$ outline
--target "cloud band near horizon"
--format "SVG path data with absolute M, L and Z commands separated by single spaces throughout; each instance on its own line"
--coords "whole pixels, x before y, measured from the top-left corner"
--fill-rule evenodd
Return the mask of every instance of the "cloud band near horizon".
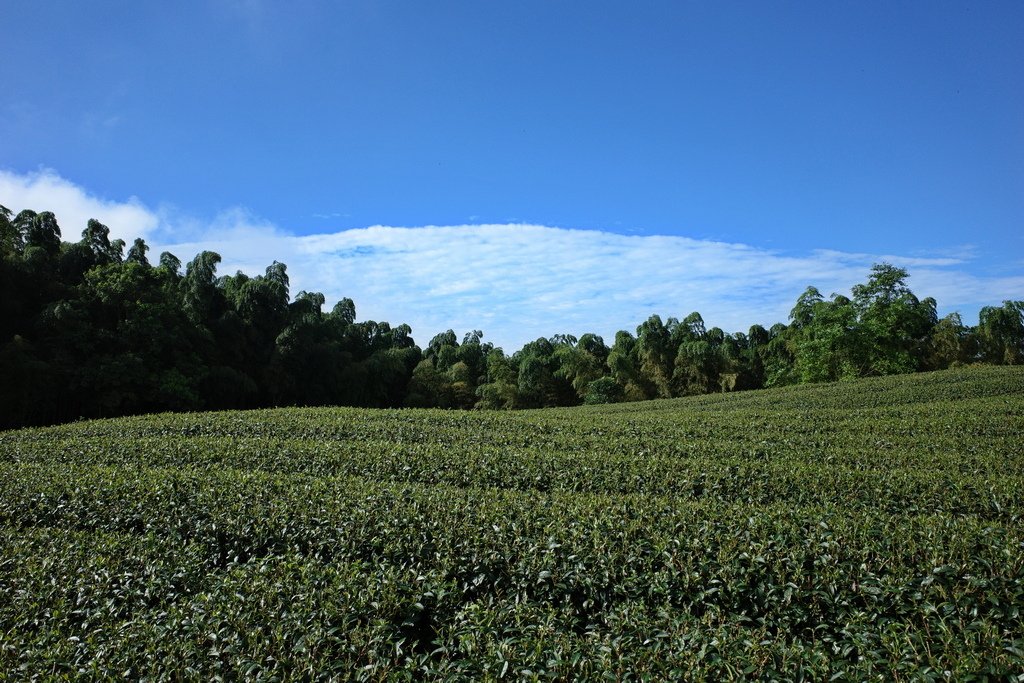
M 825 293 L 848 293 L 852 285 L 865 280 L 872 264 L 883 260 L 908 269 L 910 286 L 919 297 L 935 297 L 941 314 L 957 310 L 972 324 L 981 306 L 1024 297 L 1024 273 L 994 274 L 979 272 L 970 249 L 961 247 L 952 256 L 934 257 L 849 253 L 820 248 L 797 253 L 742 244 L 664 235 L 625 235 L 613 232 L 521 224 L 404 227 L 376 226 L 314 235 L 296 235 L 238 209 L 227 210 L 208 222 L 185 217 L 166 207 L 151 209 L 134 197 L 122 202 L 101 199 L 50 170 L 23 175 L 0 170 L 0 203 L 16 212 L 25 208 L 54 211 L 67 240 L 75 240 L 89 218 L 97 218 L 128 243 L 141 235 L 152 248 L 152 254 L 170 251 L 186 262 L 205 249 L 218 252 L 223 258 L 219 273 L 261 273 L 274 259 L 287 264 L 294 294 L 302 290 L 323 292 L 329 306 L 344 296 L 354 299 L 360 319 L 410 324 L 418 344 L 425 345 L 433 335 L 451 327 L 460 335 L 477 328 L 491 341 L 511 352 L 537 337 L 595 332 L 611 343 L 617 329 L 631 330 L 652 314 L 680 317 L 698 310 L 709 327 L 718 326 L 731 333 L 787 321 L 794 301 L 811 284 Z

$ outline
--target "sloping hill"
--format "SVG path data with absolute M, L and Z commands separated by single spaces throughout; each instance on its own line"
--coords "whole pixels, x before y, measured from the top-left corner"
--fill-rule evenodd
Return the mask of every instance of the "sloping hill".
M 1020 523 L 1024 497 L 1024 368 L 985 368 L 623 405 L 507 413 L 298 409 L 136 417 L 0 434 L 0 672 L 144 677 L 329 678 L 555 679 L 782 678 L 921 679 L 1024 672 L 1024 534 Z

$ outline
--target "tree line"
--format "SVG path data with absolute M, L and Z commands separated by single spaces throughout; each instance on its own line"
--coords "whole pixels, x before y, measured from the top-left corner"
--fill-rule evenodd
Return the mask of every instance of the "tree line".
M 356 320 L 355 304 L 347 297 L 326 312 L 324 294 L 303 291 L 291 297 L 286 265 L 275 261 L 260 275 L 216 275 L 221 256 L 205 250 L 186 264 L 167 251 L 152 261 L 145 241 L 111 240 L 107 226 L 90 219 L 78 242 L 64 242 L 54 213 L 25 210 L 16 215 L 0 207 L 0 428 L 149 412 L 320 405 L 514 409 L 653 399 L 939 369 L 970 363 L 1017 364 L 1024 362 L 1024 301 L 982 308 L 977 326 L 966 326 L 956 313 L 939 319 L 933 298 L 918 299 L 906 284 L 907 271 L 888 264 L 874 265 L 866 282 L 853 287 L 850 297 L 833 293 L 828 299 L 812 286 L 797 298 L 788 324 L 750 327 L 746 333 L 708 328 L 698 312 L 679 319 L 653 315 L 631 332 L 619 330 L 610 346 L 599 335 L 541 337 L 509 355 L 472 330 L 460 339 L 452 329 L 434 336 L 423 349 L 415 343 L 409 325 Z

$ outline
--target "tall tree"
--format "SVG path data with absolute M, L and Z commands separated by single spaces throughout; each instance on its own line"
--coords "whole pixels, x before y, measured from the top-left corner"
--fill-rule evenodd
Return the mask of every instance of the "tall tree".
M 23 243 L 22 236 L 12 220 L 14 215 L 12 211 L 3 205 L 0 205 L 0 258 L 16 254 L 20 254 L 23 248 Z
M 587 332 L 574 345 L 566 344 L 559 345 L 555 352 L 558 358 L 558 376 L 568 381 L 580 399 L 585 400 L 591 390 L 591 384 L 605 375 L 609 350 L 600 336 Z M 617 394 L 604 389 L 600 395 L 607 399 Z
M 635 336 L 626 331 L 620 331 L 616 333 L 615 340 L 609 352 L 607 362 L 611 375 L 622 388 L 622 393 L 624 400 L 629 401 L 644 400 L 651 394 L 647 389 L 648 384 L 641 373 L 637 359 L 636 348 L 637 344 Z
M 55 216 L 52 212 L 46 211 L 38 214 L 31 212 L 22 212 L 15 220 L 16 225 L 23 214 L 32 213 L 31 219 L 26 216 L 23 224 L 25 249 L 36 248 L 41 250 L 51 257 L 55 257 L 59 252 L 61 244 L 61 232 Z
M 859 376 L 865 372 L 865 356 L 861 332 L 857 323 L 857 311 L 848 297 L 834 293 L 829 300 L 824 300 L 815 288 L 811 287 L 799 299 L 791 314 L 792 326 L 791 339 L 794 352 L 794 369 L 803 382 L 821 382 Z
M 150 248 L 146 244 L 144 240 L 140 238 L 136 238 L 128 251 L 126 261 L 137 263 L 148 268 L 150 264 L 146 255 Z
M 199 254 L 187 265 L 185 275 L 182 281 L 184 308 L 196 325 L 209 325 L 220 312 L 222 293 L 217 289 L 216 274 L 216 266 L 221 260 L 221 255 L 211 251 L 204 251 Z
M 1006 300 L 1001 307 L 987 306 L 980 310 L 978 331 L 982 357 L 985 362 L 997 364 L 1015 365 L 1024 363 L 1024 301 L 1016 301 Z
M 864 345 L 863 374 L 880 375 L 913 372 L 919 368 L 923 360 L 928 335 L 937 322 L 936 305 L 934 299 L 919 300 L 906 284 L 907 270 L 883 263 L 874 265 L 867 282 L 853 286 L 853 301 Z
M 938 370 L 956 366 L 969 361 L 974 352 L 972 352 L 971 332 L 962 322 L 958 313 L 952 313 L 938 321 L 931 332 L 927 345 L 923 368 L 929 370 Z
M 651 391 L 650 398 L 666 398 L 671 396 L 671 384 L 674 360 L 676 355 L 675 350 L 671 345 L 671 333 L 658 315 L 652 315 L 636 329 L 636 350 L 639 361 L 639 369 Z

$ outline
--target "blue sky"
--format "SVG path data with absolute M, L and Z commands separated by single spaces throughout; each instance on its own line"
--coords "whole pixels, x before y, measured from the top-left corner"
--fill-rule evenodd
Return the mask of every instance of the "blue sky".
M 914 292 L 939 299 L 941 313 L 959 309 L 973 323 L 979 306 L 1024 294 L 1024 3 L 903 3 L 293 2 L 211 0 L 179 3 L 69 2 L 7 3 L 0 11 L 6 55 L 0 63 L 0 205 L 56 211 L 66 238 L 75 238 L 93 214 L 126 239 L 139 235 L 187 260 L 200 248 L 215 248 L 225 258 L 220 272 L 260 271 L 275 258 L 288 263 L 295 293 L 303 288 L 355 299 L 360 317 L 410 323 L 420 344 L 442 329 L 480 329 L 510 350 L 539 335 L 631 329 L 652 313 L 682 317 L 694 309 L 728 331 L 781 321 L 806 285 L 847 292 L 881 257 L 908 267 Z

